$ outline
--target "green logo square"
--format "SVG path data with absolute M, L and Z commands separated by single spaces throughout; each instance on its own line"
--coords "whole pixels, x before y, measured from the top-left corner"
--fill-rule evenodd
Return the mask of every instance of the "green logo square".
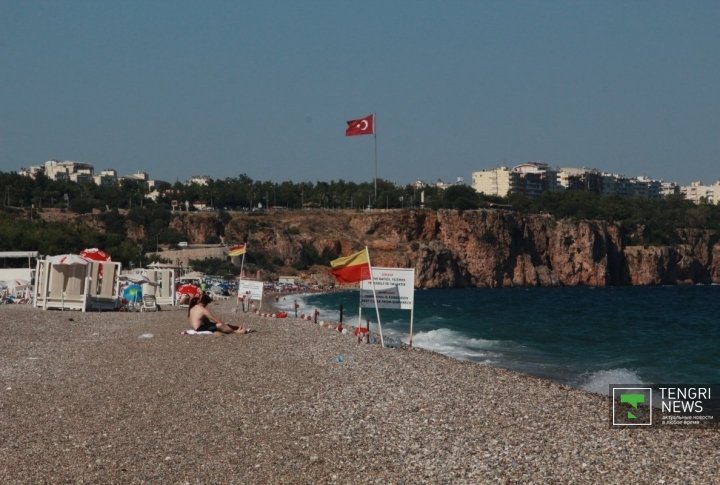
M 612 387 L 612 426 L 648 426 L 652 425 L 652 416 L 653 412 L 652 403 L 652 389 L 648 387 Z

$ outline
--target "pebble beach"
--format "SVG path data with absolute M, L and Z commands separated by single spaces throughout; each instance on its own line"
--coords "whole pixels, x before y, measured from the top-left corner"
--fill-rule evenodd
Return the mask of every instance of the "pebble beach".
M 420 350 L 392 349 L 362 343 L 353 337 L 298 318 L 275 319 L 238 311 L 233 300 L 212 302 L 210 309 L 229 323 L 242 323 L 256 331 L 247 335 L 185 336 L 181 332 L 189 327 L 185 309 L 164 307 L 160 312 L 105 312 L 45 311 L 26 305 L 0 305 L 0 482 L 5 483 L 648 483 L 720 483 L 720 435 L 717 429 L 611 429 L 608 398 L 525 375 Z

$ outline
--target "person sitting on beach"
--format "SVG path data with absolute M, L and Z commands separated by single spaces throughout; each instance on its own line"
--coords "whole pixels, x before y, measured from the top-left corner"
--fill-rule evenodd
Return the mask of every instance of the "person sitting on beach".
M 243 334 L 250 333 L 250 329 L 247 329 L 242 326 L 238 326 L 226 324 L 218 317 L 208 310 L 207 305 L 213 300 L 208 294 L 203 294 L 199 297 L 194 297 L 190 302 L 188 310 L 188 317 L 192 328 L 196 331 L 209 331 L 213 332 L 217 331 L 228 334 L 233 333 Z

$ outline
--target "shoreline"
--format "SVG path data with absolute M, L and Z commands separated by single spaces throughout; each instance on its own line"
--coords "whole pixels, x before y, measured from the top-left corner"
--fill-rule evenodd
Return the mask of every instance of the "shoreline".
M 397 481 L 474 483 L 492 481 L 631 482 L 654 483 L 658 480 L 711 482 L 720 472 L 715 455 L 720 439 L 716 430 L 610 429 L 607 398 L 540 378 L 452 358 L 426 350 L 405 351 L 358 344 L 354 338 L 293 317 L 274 319 L 236 311 L 235 300 L 217 301 L 212 309 L 230 323 L 244 322 L 257 331 L 249 335 L 181 336 L 188 325 L 184 312 L 176 308 L 150 313 L 92 313 L 45 311 L 21 305 L 0 306 L 0 335 L 5 343 L 0 359 L 0 405 L 5 421 L 0 433 L 0 478 L 7 483 L 75 481 L 202 481 L 252 483 L 360 483 Z

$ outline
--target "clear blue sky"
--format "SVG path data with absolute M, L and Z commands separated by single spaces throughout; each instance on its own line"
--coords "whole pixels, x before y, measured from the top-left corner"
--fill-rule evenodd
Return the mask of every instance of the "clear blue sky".
M 370 181 L 373 177 L 373 136 L 344 137 L 345 121 L 376 112 L 379 177 L 398 182 L 470 179 L 471 171 L 538 160 L 557 166 L 585 166 L 632 175 L 644 175 L 684 183 L 700 178 L 709 184 L 720 177 L 720 1 L 582 1 L 268 0 L 208 1 L 0 0 L 0 171 L 12 171 L 53 158 L 93 163 L 96 169 L 115 168 L 123 175 L 145 169 L 153 178 L 175 182 L 199 174 L 223 179 L 245 173 L 257 180 L 329 181 L 333 180 Z

